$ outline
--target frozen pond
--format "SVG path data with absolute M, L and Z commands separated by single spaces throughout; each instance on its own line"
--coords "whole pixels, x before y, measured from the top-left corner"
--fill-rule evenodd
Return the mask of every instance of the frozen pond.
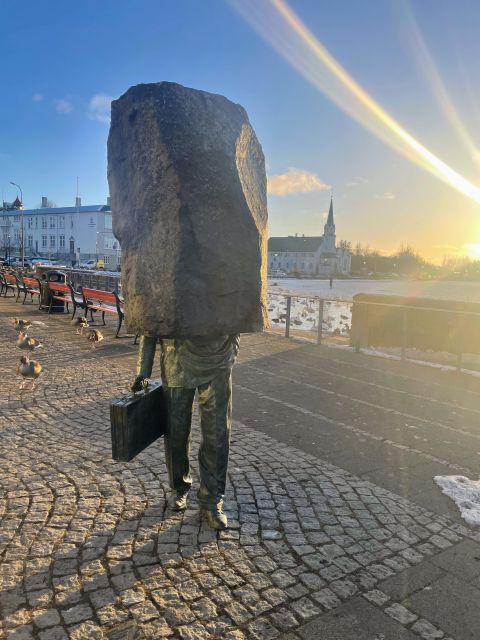
M 295 278 L 280 279 L 276 278 L 268 278 L 269 290 L 306 296 L 316 296 L 329 299 L 351 300 L 354 295 L 358 293 L 384 294 L 405 296 L 420 297 L 476 302 L 480 302 L 480 282 L 448 281 L 383 280 L 334 280 L 332 289 L 330 289 L 328 280 L 303 280 Z
M 351 324 L 351 300 L 356 293 L 384 294 L 417 297 L 428 297 L 440 299 L 480 302 L 480 283 L 473 282 L 439 281 L 379 280 L 334 280 L 332 290 L 328 280 L 303 280 L 295 278 L 281 279 L 269 277 L 269 317 L 272 328 L 285 326 L 286 314 L 286 300 L 284 296 L 288 294 L 293 295 L 291 309 L 291 330 L 308 331 L 318 331 L 319 302 L 307 296 L 315 296 L 327 300 L 324 305 L 322 330 L 327 333 L 348 337 Z

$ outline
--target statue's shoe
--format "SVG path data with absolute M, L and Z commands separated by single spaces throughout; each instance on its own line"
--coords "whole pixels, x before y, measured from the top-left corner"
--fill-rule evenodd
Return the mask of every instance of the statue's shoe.
M 188 492 L 182 493 L 178 492 L 174 494 L 170 500 L 170 507 L 175 511 L 182 511 L 186 510 L 188 501 Z
M 216 506 L 211 508 L 201 508 L 200 513 L 202 518 L 210 528 L 217 530 L 225 530 L 228 526 L 228 520 L 221 507 Z

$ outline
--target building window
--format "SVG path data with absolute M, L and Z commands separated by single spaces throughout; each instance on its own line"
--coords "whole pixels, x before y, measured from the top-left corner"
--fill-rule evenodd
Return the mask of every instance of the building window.
M 75 217 L 71 216 L 71 229 L 75 228 L 74 227 L 74 218 Z
M 55 235 L 50 235 L 50 248 L 55 248 Z
M 53 216 L 52 215 L 49 219 L 49 228 L 51 229 L 55 229 L 55 217 Z
M 109 260 L 110 256 L 106 255 L 104 255 L 104 264 L 107 264 L 105 265 L 109 264 Z
M 42 248 L 46 248 L 47 246 L 47 237 L 46 235 L 42 235 Z
M 64 235 L 60 235 L 59 238 L 59 248 L 65 248 L 65 237 Z
M 28 217 L 27 220 L 27 228 L 30 229 L 32 228 L 33 224 L 33 219 L 32 217 Z
M 106 230 L 107 229 L 112 229 L 112 215 L 110 214 L 105 214 L 104 225 Z
M 92 226 L 96 225 L 95 224 L 94 219 L 94 217 L 90 217 L 90 223 L 88 223 Z
M 38 216 L 36 216 L 35 219 L 35 229 L 38 229 Z
M 59 228 L 64 229 L 65 227 L 65 215 L 64 217 L 63 215 L 59 217 Z
M 27 237 L 27 248 L 32 248 L 33 246 L 33 236 L 29 235 Z
M 42 229 L 46 229 L 47 227 L 47 220 L 45 216 L 42 216 Z
M 20 217 L 19 215 L 15 215 L 14 218 L 14 222 L 18 222 L 20 221 Z

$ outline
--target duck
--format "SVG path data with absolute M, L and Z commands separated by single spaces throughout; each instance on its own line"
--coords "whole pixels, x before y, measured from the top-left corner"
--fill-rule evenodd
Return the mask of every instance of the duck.
M 33 389 L 37 380 L 42 373 L 43 368 L 41 364 L 34 360 L 30 360 L 28 356 L 25 355 L 20 358 L 19 364 L 17 368 L 17 372 L 22 376 L 23 380 L 20 386 L 21 389 L 26 388 L 27 383 L 30 383 L 30 389 Z
M 82 335 L 84 330 L 84 329 L 88 328 L 89 325 L 87 319 L 84 317 L 78 317 L 71 320 L 71 324 L 76 327 L 76 334 L 78 334 Z
M 33 351 L 43 346 L 44 345 L 40 341 L 35 339 L 28 336 L 25 331 L 20 331 L 18 335 L 18 340 L 17 338 L 16 346 L 21 349 L 24 349 L 29 351 Z
M 88 328 L 85 330 L 82 326 L 82 335 L 86 337 L 88 341 L 90 341 L 92 345 L 92 349 L 96 348 L 96 344 L 104 339 L 104 335 L 97 329 Z
M 30 326 L 31 326 L 31 322 L 27 320 L 20 319 L 15 317 L 16 318 L 12 318 L 12 323 L 13 325 L 15 330 L 20 332 L 23 331 L 27 331 Z

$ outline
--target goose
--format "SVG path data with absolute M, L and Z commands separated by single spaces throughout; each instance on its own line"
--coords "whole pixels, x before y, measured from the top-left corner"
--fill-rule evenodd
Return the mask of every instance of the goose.
M 17 338 L 16 346 L 21 349 L 24 349 L 29 351 L 33 351 L 38 348 L 42 347 L 44 345 L 40 341 L 30 337 L 24 331 L 20 331 L 18 335 L 18 340 Z
M 26 388 L 26 386 L 30 381 L 30 389 L 33 389 L 37 380 L 41 374 L 43 369 L 42 365 L 38 362 L 34 360 L 30 360 L 28 356 L 25 355 L 20 358 L 19 364 L 17 368 L 18 373 L 22 376 L 23 380 L 20 386 L 21 389 Z
M 82 334 L 84 329 L 88 328 L 88 322 L 86 318 L 84 317 L 78 317 L 72 320 L 71 319 L 71 324 L 76 327 L 76 334 Z
M 88 341 L 90 341 L 92 345 L 92 349 L 96 348 L 96 344 L 104 339 L 104 335 L 97 329 L 93 329 L 89 328 L 85 330 L 82 326 L 82 335 L 86 337 Z

